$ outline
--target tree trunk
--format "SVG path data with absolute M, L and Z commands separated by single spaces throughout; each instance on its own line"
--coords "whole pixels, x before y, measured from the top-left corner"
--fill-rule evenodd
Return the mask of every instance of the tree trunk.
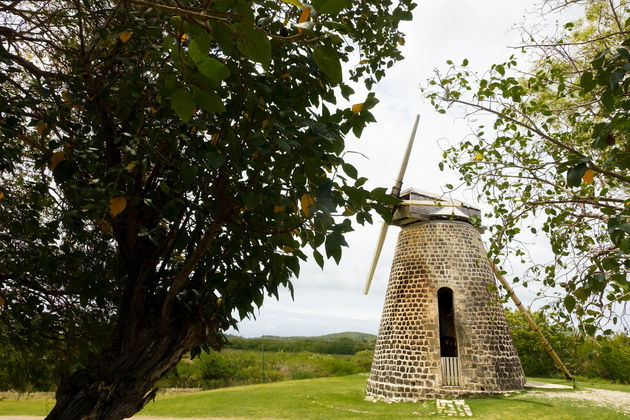
M 199 324 L 186 326 L 174 325 L 166 331 L 158 325 L 153 325 L 135 336 L 133 342 L 126 342 L 104 351 L 88 367 L 62 379 L 56 394 L 56 404 L 45 420 L 119 420 L 130 417 L 142 409 L 154 397 L 157 390 L 154 383 L 161 378 L 178 363 L 184 353 L 207 340 L 206 329 Z

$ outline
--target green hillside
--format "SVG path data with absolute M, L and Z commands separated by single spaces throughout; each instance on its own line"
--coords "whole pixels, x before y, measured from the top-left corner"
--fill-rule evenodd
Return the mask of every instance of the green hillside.
M 335 333 L 318 336 L 284 336 L 264 335 L 264 340 L 288 341 L 305 340 L 324 341 L 328 341 L 345 338 L 350 340 L 363 342 L 376 341 L 376 335 L 372 334 L 357 332 L 341 332 L 339 333 Z M 228 335 L 228 338 L 253 339 L 260 339 L 261 337 L 246 338 L 236 335 Z

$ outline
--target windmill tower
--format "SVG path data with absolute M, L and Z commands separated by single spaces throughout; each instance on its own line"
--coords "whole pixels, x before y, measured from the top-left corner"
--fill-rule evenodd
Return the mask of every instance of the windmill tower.
M 523 388 L 525 378 L 497 292 L 492 270 L 479 231 L 470 221 L 471 216 L 481 216 L 478 209 L 454 200 L 445 200 L 438 196 L 412 188 L 399 192 L 418 122 L 417 117 L 397 182 L 392 192 L 404 201 L 394 211 L 391 223 L 401 227 L 394 255 L 370 377 L 367 382 L 367 394 L 374 397 L 400 401 L 414 401 L 427 399 L 490 395 Z M 364 293 L 368 291 L 387 229 L 384 223 Z

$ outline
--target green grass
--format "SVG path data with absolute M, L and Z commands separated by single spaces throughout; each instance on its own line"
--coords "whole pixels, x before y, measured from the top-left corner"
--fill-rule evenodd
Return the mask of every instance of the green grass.
M 42 393 L 17 395 L 13 393 L 0 393 L 0 415 L 4 416 L 19 415 L 45 416 L 53 407 L 55 402 L 53 393 Z
M 364 401 L 366 374 L 324 378 L 245 386 L 185 394 L 161 395 L 139 414 L 144 415 L 179 417 L 211 417 L 295 419 L 344 419 L 348 418 L 381 419 L 404 419 L 437 418 L 435 401 L 392 404 Z M 551 399 L 530 395 L 526 391 L 505 397 L 466 400 L 472 411 L 474 418 L 503 420 L 510 419 L 615 419 L 628 418 L 611 409 L 584 404 L 577 400 Z M 0 400 L 0 415 L 44 415 L 52 406 L 52 400 L 22 398 L 18 401 Z M 580 388 L 589 387 L 630 392 L 630 386 L 617 385 L 598 382 L 580 383 Z M 531 378 L 533 380 L 566 384 L 567 381 Z

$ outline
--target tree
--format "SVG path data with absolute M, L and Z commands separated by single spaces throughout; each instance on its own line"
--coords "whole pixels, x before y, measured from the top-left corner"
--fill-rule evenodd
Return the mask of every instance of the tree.
M 540 341 L 538 333 L 532 329 L 520 311 L 505 310 L 515 346 L 526 376 L 548 377 L 562 374 Z M 576 370 L 574 352 L 577 339 L 575 332 L 566 324 L 550 318 L 544 311 L 534 311 L 531 315 L 539 328 L 561 360 L 566 364 L 573 375 L 577 374 Z
M 452 65 L 446 74 L 436 73 L 425 91 L 439 112 L 445 113 L 450 106 L 462 106 L 473 129 L 473 136 L 446 150 L 441 166 L 449 165 L 460 173 L 463 186 L 473 187 L 492 208 L 486 216 L 492 218 L 490 254 L 497 264 L 509 255 L 520 257 L 522 263 L 531 263 L 527 276 L 560 293 L 555 308 L 562 316 L 578 316 L 580 330 L 593 336 L 598 327 L 608 333 L 612 332 L 610 321 L 628 326 L 624 308 L 630 297 L 630 284 L 628 280 L 630 245 L 630 175 L 629 86 L 630 11 L 625 2 L 584 1 L 570 3 L 583 5 L 584 18 L 564 25 L 557 38 L 544 38 L 538 41 L 532 33 L 527 33 L 527 44 L 522 47 L 527 63 L 524 70 L 513 55 L 507 62 L 495 65 L 482 77 L 468 70 L 466 59 L 461 66 Z M 520 239 L 525 228 L 535 236 L 541 229 L 549 239 L 554 256 L 552 261 L 531 261 L 527 244 Z M 543 3 L 553 10 L 563 10 L 569 3 L 550 1 Z
M 54 355 L 60 378 L 50 419 L 119 419 L 133 415 L 155 396 L 154 383 L 168 372 L 186 352 L 219 347 L 226 341 L 222 332 L 262 304 L 265 294 L 278 297 L 278 287 L 290 287 L 309 248 L 321 267 L 325 256 L 338 262 L 353 218 L 359 223 L 371 222 L 370 209 L 388 215 L 385 205 L 393 203 L 382 188 L 366 191 L 354 167 L 344 161 L 344 137 L 351 129 L 357 137 L 373 118 L 369 111 L 377 102 L 372 93 L 351 108 L 335 107 L 339 93 L 347 99 L 354 93 L 349 83 L 363 81 L 369 90 L 402 55 L 397 48 L 404 41 L 397 24 L 412 17 L 413 2 L 318 0 L 308 7 L 297 1 L 237 1 L 51 0 L 40 2 L 17 0 L 0 5 L 0 175 L 0 254 L 0 319 L 14 348 L 44 347 Z M 342 62 L 350 67 L 348 80 Z

